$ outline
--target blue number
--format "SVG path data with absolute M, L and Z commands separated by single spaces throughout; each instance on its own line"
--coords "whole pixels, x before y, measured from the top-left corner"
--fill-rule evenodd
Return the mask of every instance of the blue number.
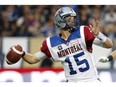
M 79 59 L 79 57 L 84 55 L 84 52 L 82 52 L 73 56 L 75 61 L 78 66 L 84 64 L 87 66 L 84 68 L 79 68 L 79 71 L 82 72 L 89 70 L 90 67 L 88 61 L 85 59 L 84 59 L 80 61 L 79 61 L 78 57 Z M 70 75 L 76 74 L 77 73 L 75 69 L 74 71 L 71 61 L 70 63 L 70 60 L 68 56 L 65 60 L 65 62 L 68 62 L 68 64 L 70 71 Z
M 70 61 L 70 60 L 68 56 L 65 60 L 67 63 L 68 61 L 69 70 L 70 68 L 70 75 L 77 74 L 77 72 L 73 69 L 72 64 Z

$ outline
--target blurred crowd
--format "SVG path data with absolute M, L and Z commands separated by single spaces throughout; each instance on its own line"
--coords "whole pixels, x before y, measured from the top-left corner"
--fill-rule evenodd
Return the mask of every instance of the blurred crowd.
M 83 24 L 88 25 L 91 21 L 92 18 L 99 20 L 101 25 L 101 31 L 107 36 L 111 39 L 112 39 L 112 40 L 116 38 L 116 6 L 112 5 L 113 6 L 109 5 L 110 6 L 106 5 L 105 6 L 101 5 L 96 5 L 94 6 L 80 6 L 79 12 L 80 14 L 80 23 Z
M 55 34 L 57 32 L 54 27 L 54 23 L 53 19 L 54 13 L 59 7 L 60 6 L 56 6 L 40 5 L 39 6 L 33 5 L 15 5 L 17 6 L 13 5 L 3 6 L 1 4 L 0 9 L 0 36 L 29 36 L 29 37 L 31 36 L 35 36 L 42 35 L 46 37 L 47 36 L 52 35 L 50 34 Z
M 26 36 L 30 37 L 35 36 L 42 36 L 46 37 L 52 35 L 54 35 L 58 33 L 58 31 L 59 30 L 55 29 L 54 22 L 53 17 L 54 19 L 54 14 L 58 8 L 59 9 L 63 5 L 0 5 L 0 35 L 1 37 L 8 36 Z M 72 8 L 78 13 L 78 17 L 80 25 L 88 25 L 91 21 L 92 18 L 97 19 L 101 22 L 101 27 L 102 25 L 101 31 L 106 35 L 112 39 L 116 38 L 116 6 L 112 5 L 76 5 L 71 5 Z

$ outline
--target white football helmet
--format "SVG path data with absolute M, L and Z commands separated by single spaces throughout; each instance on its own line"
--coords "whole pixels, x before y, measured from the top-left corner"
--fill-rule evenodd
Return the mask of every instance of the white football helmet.
M 76 19 L 76 14 L 74 10 L 70 7 L 62 7 L 55 13 L 54 20 L 56 27 L 61 28 L 59 29 L 68 28 L 72 28 L 67 24 L 67 20 L 66 22 L 65 17 L 70 16 L 74 16 Z

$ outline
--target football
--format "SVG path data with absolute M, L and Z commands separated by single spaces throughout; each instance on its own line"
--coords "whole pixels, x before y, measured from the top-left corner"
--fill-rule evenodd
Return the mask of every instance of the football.
M 21 46 L 19 45 L 11 47 L 6 56 L 6 60 L 7 64 L 13 64 L 17 62 L 21 59 L 23 52 L 23 50 Z

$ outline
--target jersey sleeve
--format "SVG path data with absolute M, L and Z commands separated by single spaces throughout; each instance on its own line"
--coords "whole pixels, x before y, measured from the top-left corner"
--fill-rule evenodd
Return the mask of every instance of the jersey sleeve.
M 46 56 L 50 58 L 51 56 L 51 54 L 48 48 L 46 40 L 44 40 L 40 49 L 41 51 L 42 52 L 46 54 Z
M 94 34 L 91 32 L 90 31 L 89 27 L 88 26 L 84 26 L 84 32 L 86 45 L 88 51 L 91 52 L 92 52 L 92 45 L 95 38 Z

